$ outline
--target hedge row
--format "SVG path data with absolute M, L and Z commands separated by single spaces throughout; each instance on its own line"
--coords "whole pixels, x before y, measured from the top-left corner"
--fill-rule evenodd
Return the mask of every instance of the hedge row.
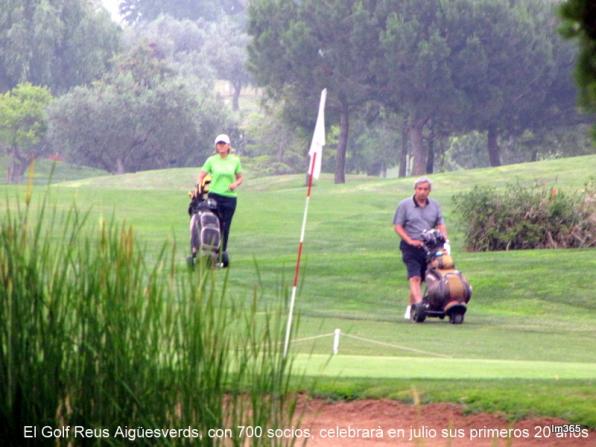
M 511 184 L 501 191 L 491 187 L 484 187 L 452 197 L 464 229 L 467 249 L 473 251 L 483 251 L 538 248 L 575 248 L 596 246 L 596 186 L 593 181 L 587 184 L 583 190 L 575 192 L 565 192 L 554 186 L 538 185 L 527 186 L 519 184 Z

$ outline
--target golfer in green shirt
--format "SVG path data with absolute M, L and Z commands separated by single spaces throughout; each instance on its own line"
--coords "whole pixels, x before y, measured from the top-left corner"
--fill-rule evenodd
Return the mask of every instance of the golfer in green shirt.
M 216 137 L 214 142 L 216 153 L 208 158 L 203 165 L 200 171 L 198 179 L 198 184 L 202 184 L 204 177 L 209 173 L 212 178 L 209 190 L 208 196 L 216 200 L 223 242 L 222 251 L 226 251 L 232 219 L 236 208 L 237 196 L 236 188 L 243 182 L 242 170 L 239 157 L 230 153 L 231 148 L 231 144 L 229 136 L 225 134 L 221 134 Z

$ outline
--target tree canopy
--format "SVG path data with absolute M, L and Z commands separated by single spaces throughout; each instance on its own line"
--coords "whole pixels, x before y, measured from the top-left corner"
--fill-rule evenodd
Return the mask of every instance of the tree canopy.
M 236 14 L 242 12 L 246 7 L 246 0 L 121 0 L 119 10 L 125 21 L 130 24 L 135 24 L 141 22 L 149 22 L 157 18 L 161 15 L 169 15 L 177 19 L 188 19 L 192 20 L 203 19 L 214 21 L 218 19 L 224 14 Z
M 220 21 L 213 23 L 206 27 L 206 32 L 209 36 L 202 50 L 205 58 L 215 70 L 218 79 L 222 79 L 228 81 L 233 89 L 232 107 L 235 111 L 239 110 L 239 99 L 242 88 L 252 83 L 252 77 L 247 67 L 247 47 L 249 43 L 249 36 L 244 31 L 241 26 L 228 18 L 225 18 Z
M 295 113 L 304 117 L 312 116 L 308 112 L 316 109 L 320 92 L 323 88 L 329 87 L 327 106 L 330 116 L 339 118 L 340 134 L 337 149 L 335 177 L 336 183 L 345 183 L 345 166 L 349 132 L 350 116 L 369 99 L 371 94 L 365 81 L 371 74 L 371 67 L 368 63 L 375 53 L 377 31 L 374 17 L 370 13 L 371 2 L 335 0 L 324 2 L 309 0 L 298 2 L 287 2 L 279 0 L 261 0 L 250 3 L 248 32 L 254 38 L 249 48 L 249 64 L 258 82 L 267 87 L 268 95 L 274 98 L 291 97 L 290 103 L 298 109 Z
M 42 87 L 34 86 L 29 83 L 24 83 L 18 85 L 10 91 L 0 95 L 0 145 L 3 151 L 9 158 L 9 165 L 7 175 L 7 179 L 10 183 L 19 182 L 28 165 L 44 151 L 47 125 L 46 109 L 52 98 L 48 89 Z
M 579 40 L 580 52 L 575 73 L 576 80 L 580 90 L 580 101 L 583 107 L 590 113 L 596 113 L 596 2 L 589 0 L 566 0 L 561 6 L 560 12 L 564 20 L 561 29 L 562 34 L 567 37 Z M 596 141 L 596 123 L 592 129 L 593 140 Z
M 74 162 L 104 169 L 113 173 L 198 164 L 211 150 L 211 136 L 231 127 L 225 108 L 213 95 L 210 89 L 195 89 L 196 85 L 180 77 L 161 57 L 153 46 L 142 46 L 133 49 L 119 60 L 116 68 L 103 79 L 88 87 L 79 87 L 56 100 L 50 110 L 50 127 L 49 138 L 53 147 L 64 148 L 66 157 Z
M 554 30 L 557 26 L 551 3 L 535 0 L 443 0 L 313 1 L 287 2 L 279 0 L 254 0 L 249 7 L 249 33 L 253 38 L 249 50 L 249 63 L 259 84 L 265 87 L 270 97 L 287 100 L 294 112 L 288 115 L 300 120 L 312 115 L 320 88 L 329 87 L 328 108 L 331 123 L 339 121 L 340 132 L 336 160 L 336 182 L 343 182 L 351 116 L 360 114 L 374 101 L 404 119 L 414 161 L 412 173 L 421 174 L 433 168 L 433 149 L 435 139 L 477 130 L 486 133 L 489 159 L 494 167 L 501 163 L 499 139 L 522 134 L 527 130 L 536 130 L 579 122 L 573 106 L 574 92 L 566 70 L 574 56 L 573 50 L 558 39 Z
M 47 86 L 55 94 L 63 93 L 71 87 L 89 82 L 100 77 L 108 69 L 110 60 L 119 48 L 119 33 L 118 28 L 103 9 L 94 7 L 92 3 L 84 0 L 0 0 L 0 92 L 10 90 L 19 83 L 24 82 Z
M 229 82 L 233 90 L 232 105 L 233 110 L 238 110 L 241 89 L 252 82 L 252 78 L 246 66 L 247 55 L 248 35 L 238 23 L 227 16 L 216 22 L 210 22 L 200 19 L 194 21 L 187 19 L 179 20 L 167 15 L 161 15 L 156 19 L 140 27 L 129 28 L 125 34 L 125 46 L 132 46 L 143 43 L 151 43 L 161 54 L 183 76 L 191 77 L 203 84 L 209 84 L 212 88 L 216 79 L 225 80 Z

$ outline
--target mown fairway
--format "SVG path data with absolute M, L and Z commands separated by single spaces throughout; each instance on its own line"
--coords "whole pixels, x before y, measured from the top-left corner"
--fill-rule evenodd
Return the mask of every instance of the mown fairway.
M 310 375 L 329 377 L 317 386 L 324 393 L 344 395 L 395 395 L 414 386 L 426 400 L 439 399 L 470 402 L 470 394 L 479 408 L 502 409 L 514 414 L 515 400 L 522 401 L 530 383 L 539 403 L 527 404 L 523 413 L 555 414 L 596 427 L 596 286 L 596 249 L 466 253 L 451 200 L 452 195 L 482 185 L 502 186 L 511 182 L 556 184 L 563 190 L 579 189 L 596 171 L 596 155 L 569 159 L 434 175 L 433 197 L 443 205 L 457 267 L 468 277 L 475 290 L 464 325 L 456 326 L 434 319 L 417 326 L 402 319 L 407 297 L 405 274 L 391 222 L 398 201 L 412 193 L 412 179 L 349 178 L 347 185 L 336 185 L 325 175 L 314 189 L 306 235 L 301 282 L 297 304 L 300 320 L 293 351 L 299 353 L 297 367 Z M 256 288 L 263 292 L 264 304 L 287 297 L 293 273 L 305 195 L 304 175 L 258 178 L 250 172 L 241 192 L 230 242 L 231 267 L 228 290 L 236 300 L 249 300 Z M 74 202 L 84 209 L 90 208 L 90 224 L 113 215 L 132 224 L 150 253 L 157 254 L 165 240 L 177 241 L 181 269 L 185 267 L 187 236 L 186 191 L 192 187 L 197 169 L 178 169 L 78 180 L 51 187 L 51 201 L 66 209 Z M 332 336 L 303 341 L 299 340 L 332 333 L 338 327 L 343 333 L 339 356 L 330 360 Z M 467 379 L 475 380 L 475 387 L 485 391 L 486 400 L 466 392 Z M 437 382 L 453 383 L 454 378 L 461 378 L 447 393 Z M 25 188 L 1 187 L 9 197 Z M 563 407 L 552 404 L 566 395 Z M 337 376 L 342 378 L 335 388 L 331 385 Z M 497 392 L 506 382 L 508 392 Z M 36 189 L 36 195 L 41 197 L 43 188 Z

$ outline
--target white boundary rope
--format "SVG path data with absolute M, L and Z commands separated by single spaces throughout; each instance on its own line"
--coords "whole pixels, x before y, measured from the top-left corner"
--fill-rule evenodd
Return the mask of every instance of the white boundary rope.
M 447 358 L 451 358 L 451 356 L 443 354 L 426 351 L 416 349 L 400 345 L 388 343 L 362 337 L 352 335 L 343 333 L 343 336 L 346 337 L 366 342 L 379 345 L 412 352 L 439 357 Z
M 421 350 L 397 344 L 389 343 L 363 337 L 348 334 L 341 332 L 342 336 L 356 340 L 377 345 L 420 354 L 436 357 L 445 358 L 452 358 L 452 356 L 444 354 Z M 339 350 L 339 330 L 333 331 L 335 332 L 325 334 L 301 338 L 292 340 L 293 343 L 297 343 L 319 339 L 327 337 L 334 337 L 333 355 L 338 354 Z
M 297 339 L 292 340 L 293 343 L 297 343 L 312 340 L 327 337 L 332 336 L 335 334 L 333 333 L 327 333 L 329 334 L 325 334 L 316 336 L 308 337 Z

